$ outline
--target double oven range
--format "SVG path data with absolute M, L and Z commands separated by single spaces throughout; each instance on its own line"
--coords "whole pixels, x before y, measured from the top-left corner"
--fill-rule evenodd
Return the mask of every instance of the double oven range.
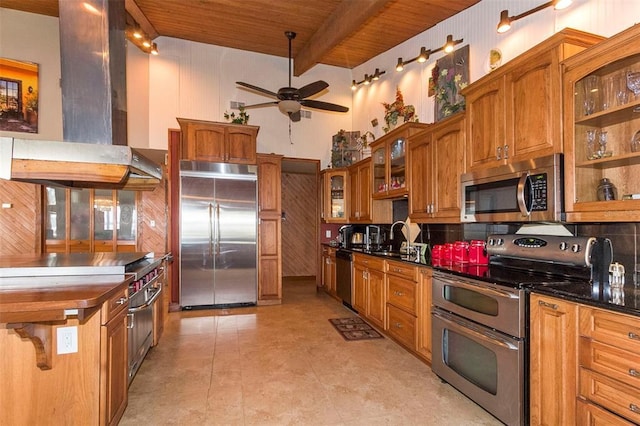
M 489 265 L 434 264 L 433 281 L 432 334 L 432 370 L 442 379 L 456 388 L 504 423 L 510 425 L 526 424 L 528 417 L 528 289 L 539 286 L 600 280 L 602 265 L 612 256 L 604 254 L 608 242 L 590 237 L 539 236 L 510 234 L 506 235 L 491 235 L 487 240 L 487 250 L 490 257 Z

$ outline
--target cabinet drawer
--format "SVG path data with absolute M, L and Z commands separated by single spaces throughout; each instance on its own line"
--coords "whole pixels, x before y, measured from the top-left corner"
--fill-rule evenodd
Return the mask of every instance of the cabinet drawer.
M 586 336 L 599 341 L 636 353 L 640 353 L 640 318 L 614 312 L 584 306 L 580 306 L 580 335 Z
M 580 337 L 579 355 L 581 365 L 611 378 L 625 383 L 631 386 L 637 387 L 640 394 L 640 354 L 630 352 L 584 337 Z
M 408 265 L 405 263 L 392 261 L 388 261 L 387 266 L 386 273 L 406 278 L 413 281 L 417 281 L 417 268 L 413 266 Z
M 381 272 L 384 272 L 385 260 L 380 258 L 377 258 L 373 256 L 361 255 L 354 255 L 353 258 L 354 263 L 358 263 L 371 269 L 378 270 Z
M 414 315 L 417 313 L 416 304 L 416 283 L 405 279 L 387 275 L 387 286 L 388 284 L 387 299 L 388 303 L 401 308 Z
M 591 403 L 578 399 L 577 402 L 577 408 L 576 417 L 578 425 L 601 426 L 632 426 L 633 424 Z
M 101 313 L 101 320 L 103 325 L 106 324 L 113 318 L 122 310 L 128 307 L 128 280 L 126 284 L 121 285 L 117 292 L 105 302 L 104 302 Z
M 388 333 L 410 349 L 415 351 L 415 339 L 416 317 L 392 305 L 388 304 L 387 303 Z
M 580 396 L 594 402 L 603 407 L 635 423 L 640 423 L 640 393 L 637 388 L 631 387 L 602 375 L 581 367 L 579 379 L 579 392 Z

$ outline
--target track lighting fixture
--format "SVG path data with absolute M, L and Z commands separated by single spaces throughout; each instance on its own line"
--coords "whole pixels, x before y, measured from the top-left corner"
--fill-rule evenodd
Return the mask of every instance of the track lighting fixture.
M 401 57 L 398 60 L 396 67 L 396 71 L 400 72 L 404 70 L 404 66 L 413 62 L 417 62 L 422 63 L 426 62 L 432 54 L 442 51 L 446 53 L 451 53 L 453 50 L 455 45 L 462 43 L 463 39 L 457 40 L 453 40 L 453 35 L 448 35 L 446 41 L 444 45 L 434 50 L 428 49 L 421 47 L 419 55 L 414 58 L 410 59 L 404 62 Z
M 355 91 L 359 85 L 363 84 L 364 85 L 368 85 L 372 84 L 372 82 L 379 80 L 382 75 L 386 73 L 386 71 L 380 71 L 379 68 L 376 68 L 374 73 L 370 75 L 369 74 L 365 74 L 363 80 L 358 82 L 356 80 L 352 80 L 352 82 L 351 89 Z
M 512 17 L 510 17 L 507 10 L 501 11 L 500 15 L 500 19 L 499 23 L 497 27 L 497 32 L 502 33 L 507 32 L 511 27 L 512 22 L 520 19 L 551 6 L 553 6 L 555 10 L 560 10 L 565 8 L 569 6 L 572 2 L 572 0 L 553 0 L 545 3 L 537 7 Z
M 138 23 L 134 21 L 133 23 L 128 22 L 125 34 L 127 39 L 135 45 L 141 50 L 146 53 L 154 55 L 158 55 L 158 51 L 157 44 L 153 42 L 149 36 L 143 31 L 141 27 Z

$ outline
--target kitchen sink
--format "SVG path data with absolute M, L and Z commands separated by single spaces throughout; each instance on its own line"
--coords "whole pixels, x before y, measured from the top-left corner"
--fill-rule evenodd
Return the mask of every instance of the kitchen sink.
M 403 255 L 400 252 L 396 251 L 389 251 L 383 250 L 385 251 L 376 251 L 372 252 L 373 255 L 391 257 L 399 258 Z

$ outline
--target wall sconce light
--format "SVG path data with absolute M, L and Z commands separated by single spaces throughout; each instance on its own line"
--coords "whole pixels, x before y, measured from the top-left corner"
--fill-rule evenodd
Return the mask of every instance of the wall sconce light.
M 153 42 L 147 34 L 143 31 L 138 23 L 134 22 L 133 24 L 129 23 L 128 24 L 125 32 L 126 38 L 144 52 L 149 54 L 158 55 L 158 51 L 157 44 Z
M 419 55 L 414 58 L 404 61 L 399 56 L 396 68 L 395 66 L 396 71 L 400 72 L 404 70 L 404 66 L 416 61 L 420 63 L 424 63 L 429 59 L 432 54 L 442 51 L 446 53 L 451 53 L 453 50 L 455 45 L 462 43 L 463 39 L 453 40 L 453 35 L 448 35 L 446 41 L 444 45 L 434 50 L 428 49 L 421 47 Z
M 386 71 L 380 71 L 379 68 L 376 68 L 374 73 L 370 75 L 369 74 L 365 74 L 363 80 L 358 82 L 356 80 L 352 80 L 351 88 L 354 92 L 357 88 L 357 86 L 362 84 L 365 85 L 369 85 L 374 81 L 375 81 L 379 80 L 382 75 L 386 73 Z
M 565 8 L 569 6 L 572 2 L 572 0 L 553 0 L 545 3 L 535 8 L 512 17 L 508 16 L 508 10 L 501 11 L 500 15 L 500 19 L 499 23 L 497 27 L 497 32 L 502 33 L 507 32 L 511 27 L 511 23 L 515 21 L 530 15 L 546 8 L 550 6 L 553 6 L 555 10 L 560 10 Z

